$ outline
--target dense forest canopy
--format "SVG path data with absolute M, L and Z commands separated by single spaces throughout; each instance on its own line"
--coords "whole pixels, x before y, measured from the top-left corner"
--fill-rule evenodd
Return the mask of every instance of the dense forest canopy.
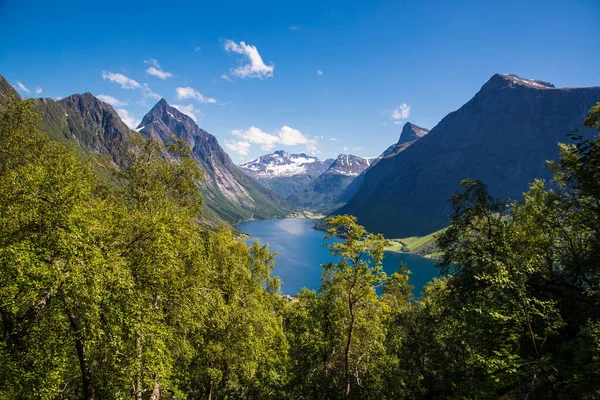
M 450 227 L 439 236 L 443 277 L 428 284 L 418 300 L 411 298 L 410 273 L 404 266 L 388 277 L 381 268 L 385 238 L 366 232 L 351 215 L 328 219 L 329 234 L 344 237 L 343 242 L 326 242 L 340 262 L 323 265 L 322 286 L 318 291 L 304 290 L 290 302 L 279 295 L 279 279 L 271 275 L 276 256 L 258 242 L 248 246 L 227 228 L 211 229 L 199 223 L 202 201 L 198 184 L 203 176 L 186 146 L 175 140 L 168 147 L 138 136 L 129 151 L 125 166 L 108 179 L 72 146 L 52 141 L 38 126 L 31 100 L 9 103 L 0 114 L 0 380 L 1 399 L 278 399 L 573 398 L 600 398 L 600 139 L 589 141 L 573 135 L 573 143 L 560 145 L 560 161 L 549 164 L 556 177 L 551 189 L 542 181 L 534 181 L 521 200 L 509 203 L 492 198 L 481 181 L 464 181 L 454 197 Z M 585 125 L 600 131 L 600 102 L 590 112 Z

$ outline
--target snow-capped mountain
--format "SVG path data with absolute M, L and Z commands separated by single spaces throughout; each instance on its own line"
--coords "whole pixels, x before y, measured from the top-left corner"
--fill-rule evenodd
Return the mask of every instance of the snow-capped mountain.
M 355 177 L 359 175 L 377 158 L 373 157 L 367 158 L 363 158 L 356 156 L 352 155 L 348 155 L 340 154 L 337 158 L 333 164 L 329 168 L 325 173 L 331 174 L 335 174 Z
M 270 154 L 265 155 L 253 160 L 240 165 L 249 175 L 258 178 L 269 179 L 279 177 L 289 177 L 299 175 L 306 175 L 317 176 L 324 172 L 331 164 L 333 160 L 320 161 L 317 157 L 306 155 L 305 153 L 293 154 L 280 150 Z
M 334 160 L 330 159 L 322 161 L 316 157 L 307 155 L 305 153 L 295 154 L 291 154 L 281 150 L 273 153 L 262 156 L 254 160 L 248 161 L 240 166 L 245 173 L 258 181 L 271 190 L 285 197 L 289 196 L 300 191 L 308 184 L 327 170 Z

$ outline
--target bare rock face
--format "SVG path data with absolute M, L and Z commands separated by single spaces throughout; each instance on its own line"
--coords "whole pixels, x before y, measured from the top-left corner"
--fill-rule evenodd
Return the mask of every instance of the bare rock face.
M 583 128 L 583 121 L 589 110 L 600 98 L 600 87 L 580 88 L 557 88 L 548 83 L 516 76 L 495 74 L 475 96 L 458 110 L 449 114 L 427 134 L 400 153 L 382 159 L 365 174 L 364 181 L 352 199 L 336 213 L 354 214 L 369 231 L 384 233 L 387 237 L 403 237 L 430 233 L 446 226 L 451 208 L 448 200 L 459 187 L 460 180 L 467 178 L 480 180 L 487 184 L 492 195 L 501 198 L 518 199 L 536 177 L 551 180 L 551 174 L 546 168 L 546 160 L 556 160 L 558 156 L 557 143 L 570 141 L 566 135 L 576 129 L 586 137 L 592 137 L 593 131 Z
M 207 174 L 204 190 L 205 202 L 209 209 L 221 218 L 233 223 L 254 218 L 271 218 L 284 216 L 290 211 L 286 203 L 281 197 L 266 188 L 244 173 L 239 167 L 235 165 L 227 154 L 221 147 L 215 137 L 197 126 L 195 122 L 188 116 L 167 104 L 162 98 L 144 117 L 136 130 L 145 136 L 161 141 L 165 141 L 174 136 L 185 140 L 190 146 L 193 158 Z

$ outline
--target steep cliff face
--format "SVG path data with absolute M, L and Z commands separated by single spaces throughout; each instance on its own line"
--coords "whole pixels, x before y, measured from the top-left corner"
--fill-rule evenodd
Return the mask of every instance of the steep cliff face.
M 371 231 L 384 233 L 387 237 L 403 237 L 430 233 L 445 226 L 451 209 L 448 200 L 459 187 L 459 181 L 465 178 L 480 179 L 488 185 L 492 195 L 502 198 L 519 198 L 535 178 L 551 179 L 551 175 L 546 168 L 546 160 L 558 159 L 557 143 L 569 141 L 566 135 L 578 127 L 584 135 L 591 136 L 592 132 L 583 128 L 583 120 L 592 105 L 600 99 L 600 87 L 582 88 L 557 88 L 546 82 L 521 78 L 517 76 L 496 74 L 490 79 L 473 98 L 458 110 L 449 114 L 425 136 L 400 153 L 384 158 L 365 174 L 364 181 L 353 198 L 337 212 L 356 215 L 359 221 Z
M 163 98 L 145 115 L 137 129 L 142 135 L 162 141 L 166 141 L 173 136 L 183 139 L 190 144 L 193 157 L 207 174 L 204 189 L 205 201 L 208 208 L 213 213 L 230 222 L 234 223 L 254 218 L 271 218 L 284 216 L 289 212 L 289 208 L 283 199 L 248 176 L 238 167 L 231 160 L 227 153 L 223 150 L 214 136 L 198 127 L 192 119 L 169 105 Z

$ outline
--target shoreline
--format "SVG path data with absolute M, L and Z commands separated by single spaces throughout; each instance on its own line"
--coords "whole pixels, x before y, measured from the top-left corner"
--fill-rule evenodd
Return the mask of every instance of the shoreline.
M 401 254 L 409 254 L 430 260 L 438 261 L 441 255 L 434 251 L 430 253 L 424 254 L 418 251 L 403 251 L 401 247 L 407 245 L 400 239 L 387 239 L 390 243 L 383 251 Z M 298 211 L 300 212 L 292 213 L 285 217 L 260 220 L 255 219 L 241 222 L 239 223 L 244 223 L 264 221 L 272 221 L 285 219 L 289 219 L 312 220 L 317 221 L 312 227 L 315 230 L 325 232 L 324 230 L 319 227 L 318 221 L 325 219 L 325 215 L 313 213 L 309 211 Z M 236 237 L 244 241 L 251 240 L 253 237 L 245 232 L 244 231 Z M 239 229 L 238 224 L 234 225 Z

